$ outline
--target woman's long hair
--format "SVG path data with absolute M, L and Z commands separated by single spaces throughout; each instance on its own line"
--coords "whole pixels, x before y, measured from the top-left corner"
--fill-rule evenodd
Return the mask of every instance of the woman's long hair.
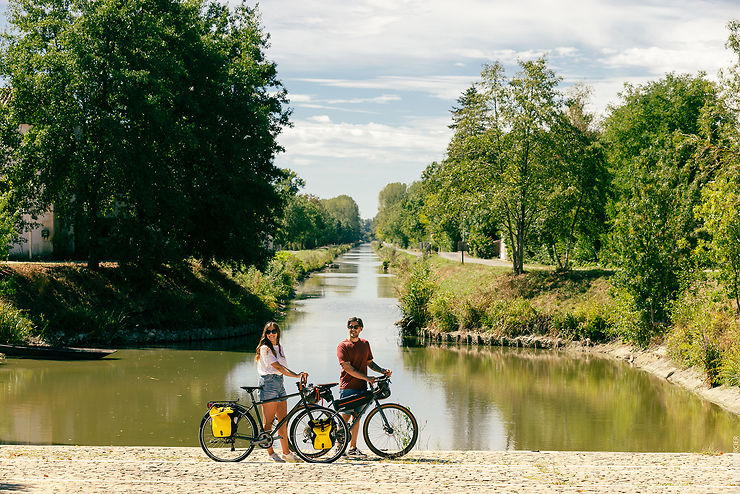
M 262 335 L 258 344 L 256 348 L 256 356 L 255 360 L 259 360 L 260 356 L 260 350 L 263 345 L 268 347 L 272 351 L 273 355 L 277 358 L 277 353 L 271 342 L 267 336 L 266 331 L 273 328 L 278 330 L 277 335 L 276 343 L 279 349 L 281 357 L 285 357 L 284 356 L 280 342 L 281 330 L 277 322 L 267 322 L 263 329 Z

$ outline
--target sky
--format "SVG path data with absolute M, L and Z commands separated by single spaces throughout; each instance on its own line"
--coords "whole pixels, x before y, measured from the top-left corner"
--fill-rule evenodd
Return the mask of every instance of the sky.
M 618 103 L 618 94 L 625 83 L 640 84 L 661 78 L 666 72 L 689 73 L 705 72 L 710 79 L 715 79 L 720 68 L 730 66 L 737 58 L 724 47 L 728 34 L 727 21 L 740 18 L 740 0 L 689 1 L 685 0 L 446 0 L 264 0 L 258 5 L 264 30 L 271 37 L 267 57 L 277 63 L 279 77 L 289 94 L 293 126 L 284 130 L 278 140 L 286 150 L 275 158 L 278 166 L 294 170 L 307 183 L 303 191 L 325 199 L 346 193 L 357 201 L 362 218 L 372 218 L 377 212 L 379 191 L 390 182 L 416 182 L 430 162 L 443 160 L 450 137 L 450 110 L 464 90 L 477 81 L 483 64 L 499 60 L 511 76 L 517 71 L 517 59 L 528 60 L 546 54 L 549 66 L 562 78 L 561 89 L 581 82 L 593 88 L 591 110 L 602 117 L 609 103 Z M 4 12 L 7 0 L 0 0 L 0 9 Z
M 443 160 L 450 137 L 450 110 L 463 91 L 478 79 L 483 64 L 499 60 L 511 76 L 517 71 L 517 59 L 529 60 L 547 53 L 548 64 L 562 78 L 561 89 L 583 82 L 593 88 L 591 111 L 602 116 L 609 103 L 616 103 L 625 82 L 640 84 L 661 78 L 666 72 L 693 73 L 704 71 L 714 80 L 719 69 L 731 65 L 736 58 L 724 46 L 728 36 L 727 21 L 740 18 L 740 1 L 560 0 L 556 1 L 468 0 L 267 0 L 259 4 L 264 30 L 271 35 L 267 56 L 278 63 L 278 73 L 291 98 L 293 128 L 285 129 L 278 140 L 286 150 L 275 159 L 278 166 L 292 169 L 307 182 L 304 191 L 325 198 L 347 193 L 359 204 L 361 217 L 370 218 L 377 213 L 379 191 L 390 182 L 416 182 L 430 162 Z

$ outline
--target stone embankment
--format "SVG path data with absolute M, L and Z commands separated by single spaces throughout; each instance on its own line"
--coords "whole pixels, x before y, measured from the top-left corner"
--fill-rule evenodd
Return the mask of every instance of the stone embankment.
M 327 465 L 305 464 L 276 464 L 268 461 L 264 451 L 256 451 L 242 463 L 217 463 L 210 460 L 197 448 L 128 447 L 0 446 L 0 491 L 50 493 L 54 492 L 199 493 L 248 492 L 317 493 L 372 492 L 377 493 L 428 493 L 451 492 L 556 493 L 737 493 L 740 489 L 740 454 L 708 455 L 680 453 L 534 452 L 459 452 L 416 451 L 401 460 L 389 461 L 371 457 L 365 460 L 343 460 Z

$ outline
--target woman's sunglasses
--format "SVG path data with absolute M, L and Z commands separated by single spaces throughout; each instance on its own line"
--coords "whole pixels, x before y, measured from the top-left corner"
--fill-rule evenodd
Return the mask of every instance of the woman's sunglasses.
M 276 334 L 280 331 L 277 329 L 269 329 L 265 331 L 265 334 Z

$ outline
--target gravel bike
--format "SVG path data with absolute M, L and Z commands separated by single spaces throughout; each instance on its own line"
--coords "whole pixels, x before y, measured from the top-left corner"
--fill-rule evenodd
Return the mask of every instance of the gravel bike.
M 347 409 L 359 409 L 358 413 L 353 413 L 347 428 L 351 429 L 355 420 L 359 420 L 367 410 L 371 409 L 364 420 L 362 427 L 363 438 L 369 449 L 378 456 L 389 458 L 398 458 L 408 453 L 414 446 L 418 438 L 419 428 L 415 417 L 409 409 L 397 403 L 385 403 L 381 404 L 379 400 L 387 399 L 390 395 L 390 378 L 384 376 L 375 379 L 375 383 L 370 385 L 371 389 L 359 394 L 340 399 L 334 399 L 331 390 L 336 383 L 317 385 L 320 397 L 331 403 L 334 409 L 341 413 L 350 413 Z
M 279 398 L 260 401 L 255 400 L 253 393 L 262 387 L 245 386 L 241 387 L 249 394 L 252 403 L 248 408 L 236 400 L 208 402 L 208 411 L 201 421 L 199 432 L 200 445 L 207 456 L 216 461 L 229 462 L 237 462 L 246 458 L 256 446 L 269 449 L 278 438 L 278 430 L 284 424 L 290 421 L 288 439 L 291 448 L 303 461 L 318 463 L 330 463 L 338 459 L 344 452 L 350 440 L 350 431 L 345 421 L 337 411 L 317 404 L 319 397 L 319 388 L 297 381 L 298 392 Z M 300 397 L 298 401 L 282 420 L 278 421 L 269 431 L 265 430 L 258 405 L 296 396 Z

